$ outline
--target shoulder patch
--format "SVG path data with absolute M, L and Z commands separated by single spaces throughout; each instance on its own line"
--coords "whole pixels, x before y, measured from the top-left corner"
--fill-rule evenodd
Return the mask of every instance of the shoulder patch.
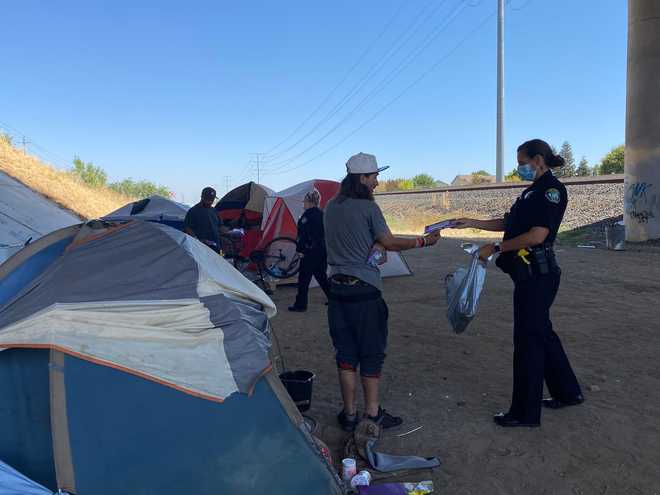
M 560 202 L 561 196 L 559 191 L 555 188 L 549 188 L 545 193 L 545 195 L 546 199 L 552 203 L 558 204 Z

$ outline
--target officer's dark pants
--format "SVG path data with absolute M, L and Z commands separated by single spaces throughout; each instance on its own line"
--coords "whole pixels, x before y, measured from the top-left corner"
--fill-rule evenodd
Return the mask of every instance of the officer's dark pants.
M 549 311 L 557 293 L 560 282 L 560 273 L 558 269 L 557 272 L 532 278 L 515 284 L 514 295 L 514 374 L 513 395 L 510 414 L 521 421 L 532 423 L 540 422 L 544 378 L 551 397 L 569 402 L 581 394 L 581 390 L 558 336 L 553 330 L 549 315 Z
M 316 250 L 305 254 L 301 261 L 300 270 L 298 276 L 298 291 L 294 305 L 298 308 L 302 309 L 306 309 L 308 304 L 308 289 L 313 275 L 328 298 L 329 296 L 329 284 L 327 276 L 327 255 L 325 249 L 322 250 Z

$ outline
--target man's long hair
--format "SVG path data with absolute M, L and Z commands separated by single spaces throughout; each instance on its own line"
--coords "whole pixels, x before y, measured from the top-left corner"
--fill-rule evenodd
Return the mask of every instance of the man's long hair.
M 361 183 L 360 179 L 362 175 L 368 176 L 372 174 L 347 174 L 345 178 L 342 180 L 340 190 L 336 198 L 340 204 L 348 198 L 357 199 L 364 199 L 374 201 L 374 197 L 372 192 L 369 187 Z

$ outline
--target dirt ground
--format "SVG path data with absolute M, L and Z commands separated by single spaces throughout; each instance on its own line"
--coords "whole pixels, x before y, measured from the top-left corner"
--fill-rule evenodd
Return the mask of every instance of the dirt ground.
M 478 315 L 463 335 L 453 335 L 445 316 L 444 276 L 468 260 L 455 239 L 445 239 L 437 246 L 405 255 L 415 276 L 385 280 L 385 296 L 390 308 L 389 349 L 382 386 L 382 405 L 406 420 L 396 433 L 404 433 L 420 425 L 422 429 L 398 439 L 391 432 L 381 445 L 391 453 L 437 456 L 443 464 L 431 473 L 420 473 L 417 479 L 434 479 L 436 493 L 485 495 L 504 494 L 564 494 L 579 495 L 660 494 L 660 249 L 619 252 L 561 247 L 557 251 L 563 270 L 562 284 L 551 316 L 585 392 L 586 402 L 579 407 L 544 412 L 541 429 L 502 429 L 493 424 L 491 414 L 508 408 L 512 382 L 512 282 L 493 265 L 489 269 Z M 273 321 L 288 369 L 310 369 L 316 374 L 311 415 L 324 425 L 322 435 L 336 450 L 343 438 L 334 427 L 340 402 L 332 347 L 327 328 L 325 300 L 319 289 L 311 289 L 310 309 L 305 314 L 289 313 L 285 307 L 294 300 L 295 287 L 280 287 L 273 297 L 281 311 Z

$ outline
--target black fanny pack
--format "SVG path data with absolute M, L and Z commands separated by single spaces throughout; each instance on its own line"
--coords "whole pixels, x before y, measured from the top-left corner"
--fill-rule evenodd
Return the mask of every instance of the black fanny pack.
M 558 272 L 560 269 L 558 265 L 552 244 L 543 244 L 527 249 L 522 249 L 517 252 L 510 252 L 500 255 L 496 261 L 496 265 L 506 273 L 509 274 L 514 282 L 521 282 L 536 277 Z

